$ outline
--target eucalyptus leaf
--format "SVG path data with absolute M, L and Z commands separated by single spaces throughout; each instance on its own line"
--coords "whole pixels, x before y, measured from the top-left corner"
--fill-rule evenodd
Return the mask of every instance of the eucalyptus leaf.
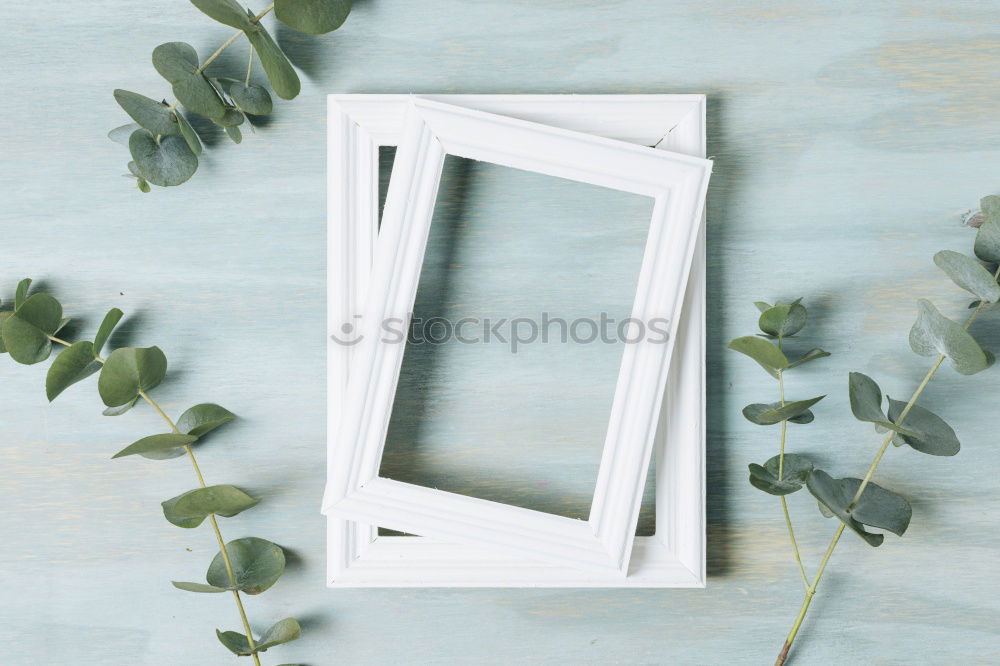
M 266 630 L 257 643 L 257 650 L 262 652 L 274 646 L 290 642 L 298 639 L 301 635 L 301 629 L 299 623 L 293 618 L 286 618 L 276 623 Z
M 235 127 L 241 125 L 245 120 L 244 114 L 238 109 L 235 107 L 227 108 L 224 115 L 214 122 L 219 126 L 225 128 Z
M 794 335 L 804 327 L 807 321 L 807 310 L 797 302 L 790 304 L 777 304 L 761 313 L 758 323 L 759 327 L 764 333 L 780 339 Z
M 183 447 L 195 442 L 198 438 L 190 435 L 175 433 L 165 433 L 145 437 L 131 444 L 111 457 L 115 459 L 138 454 L 142 455 L 164 453 L 183 453 Z
M 904 428 L 888 418 L 882 408 L 882 392 L 877 383 L 871 377 L 859 372 L 850 372 L 849 377 L 849 396 L 852 412 L 856 419 L 875 424 L 878 431 L 883 432 L 890 430 L 901 433 L 914 434 L 909 430 Z
M 814 469 L 807 482 L 807 487 L 816 499 L 848 527 L 872 546 L 880 546 L 884 539 L 884 535 L 871 533 L 864 529 L 865 525 L 882 529 L 901 535 L 905 532 L 912 514 L 912 509 L 905 499 L 874 483 L 868 483 L 856 506 L 852 510 L 851 505 L 862 480 L 852 478 L 834 479 L 821 470 Z
M 774 306 L 766 302 L 761 301 L 757 301 L 753 303 L 758 310 L 758 311 L 762 313 Z
M 214 120 L 223 116 L 225 108 L 215 89 L 199 69 L 199 60 L 196 50 L 189 44 L 182 42 L 169 42 L 157 46 L 152 53 L 152 62 L 158 73 L 171 83 L 174 94 L 184 107 L 196 113 Z M 181 133 L 179 125 L 177 133 Z
M 266 75 L 277 95 L 284 99 L 292 99 L 299 94 L 301 86 L 298 76 L 285 55 L 274 41 L 270 35 L 261 25 L 258 30 L 246 33 L 247 37 L 258 56 Z
M 138 130 L 130 136 L 129 147 L 132 158 L 139 167 L 145 179 L 152 184 L 164 187 L 180 185 L 188 180 L 198 169 L 198 159 L 182 136 L 163 136 L 159 142 L 146 130 Z
M 114 329 L 123 316 L 123 312 L 117 308 L 112 308 L 105 316 L 100 325 L 94 340 L 93 347 L 93 353 L 95 357 L 99 356 Z
M 24 364 L 33 364 L 46 360 L 51 352 L 52 343 L 49 337 L 58 329 L 62 318 L 62 308 L 58 301 L 46 293 L 37 293 L 24 299 L 16 309 L 4 319 L 0 333 L 5 348 L 14 361 Z
M 179 111 L 176 115 L 180 130 L 182 136 L 195 156 L 201 156 L 203 149 L 199 136 L 190 123 Z
M 2 331 L 2 326 L 6 319 L 10 317 L 14 313 L 11 311 L 0 311 L 0 331 Z M 7 350 L 3 340 L 2 334 L 0 334 L 0 354 L 7 353 Z
M 981 209 L 986 219 L 978 229 L 974 247 L 974 252 L 978 258 L 992 264 L 1000 264 L 1000 197 L 988 196 L 981 200 Z
M 782 370 L 788 367 L 789 363 L 786 357 L 778 347 L 769 341 L 753 336 L 744 336 L 733 340 L 729 343 L 728 348 L 746 355 L 753 359 L 771 375 L 777 377 L 778 370 Z
M 802 415 L 825 396 L 819 396 L 811 399 L 781 403 L 758 403 L 747 405 L 742 411 L 743 415 L 750 421 L 758 425 L 774 425 L 786 420 L 790 420 Z
M 183 413 L 177 420 L 176 425 L 181 432 L 199 437 L 235 419 L 235 414 L 217 404 L 209 403 L 203 403 L 190 408 Z
M 144 193 L 149 193 L 151 190 L 148 181 L 141 177 L 137 179 L 137 188 Z
M 224 129 L 229 138 L 236 144 L 240 144 L 242 141 L 242 134 L 238 126 L 225 126 Z
M 21 307 L 25 300 L 27 299 L 32 282 L 32 278 L 25 278 L 18 282 L 15 292 L 15 310 Z
M 112 130 L 108 133 L 108 138 L 116 143 L 128 147 L 128 139 L 133 132 L 142 127 L 137 123 L 128 123 L 130 124 L 123 125 Z
M 213 514 L 225 517 L 232 517 L 256 505 L 260 500 L 251 497 L 241 490 L 231 485 L 214 485 L 189 491 L 161 503 L 165 518 L 174 525 L 184 528 L 193 528 L 199 526 L 207 516 Z
M 787 369 L 791 369 L 811 361 L 821 358 L 830 356 L 830 353 L 818 348 L 814 348 L 807 351 L 801 358 L 789 363 Z
M 1000 287 L 991 273 L 986 270 L 980 262 L 966 255 L 948 250 L 941 250 L 934 255 L 934 263 L 950 277 L 955 284 L 976 296 L 983 301 L 991 303 L 1000 301 Z
M 180 134 L 180 129 L 175 115 L 165 104 L 131 91 L 116 89 L 113 94 L 117 102 L 136 123 L 154 135 L 170 136 Z M 135 133 L 129 135 L 129 145 Z
M 223 632 L 217 629 L 216 631 L 219 641 L 234 654 L 238 656 L 248 656 L 252 654 L 247 637 L 241 633 L 233 631 L 229 631 Z
M 100 368 L 100 363 L 95 360 L 93 344 L 88 341 L 80 341 L 69 346 L 59 354 L 49 368 L 46 379 L 46 395 L 50 402 L 71 385 L 84 379 L 97 372 Z
M 225 588 L 221 588 L 206 584 L 201 583 L 189 582 L 172 581 L 172 585 L 178 589 L 198 593 L 223 593 L 229 591 Z
M 918 302 L 918 317 L 910 331 L 909 342 L 912 350 L 920 356 L 931 356 L 944 355 L 951 361 L 954 368 L 961 374 L 970 375 L 981 371 L 992 365 L 993 357 L 982 349 L 972 336 L 959 324 L 943 316 L 930 301 L 921 298 Z
M 907 429 L 910 433 L 900 435 L 898 439 L 916 450 L 927 454 L 941 456 L 954 456 L 960 451 L 960 443 L 953 429 L 941 418 L 929 410 L 914 404 L 907 414 L 905 422 Z M 907 403 L 888 398 L 889 406 L 888 412 L 891 419 L 898 420 Z
M 105 406 L 116 407 L 135 401 L 140 391 L 149 391 L 160 383 L 165 375 L 167 367 L 167 361 L 162 351 L 156 346 L 147 348 L 120 348 L 113 351 L 108 357 L 101 371 L 98 383 L 98 389 Z
M 231 541 L 225 546 L 229 555 L 235 581 L 231 583 L 221 552 L 216 555 L 209 568 L 206 577 L 208 583 L 215 586 L 238 590 L 251 595 L 259 594 L 271 587 L 282 575 L 285 565 L 285 556 L 280 546 L 266 540 L 254 537 L 246 537 Z
M 330 32 L 340 27 L 347 18 L 351 10 L 351 0 L 275 0 L 274 10 L 276 18 L 293 29 L 310 34 L 322 34 Z
M 266 115 L 271 113 L 273 108 L 273 103 L 269 93 L 264 87 L 252 84 L 246 87 L 243 82 L 239 82 L 230 86 L 228 91 L 234 102 L 243 112 L 255 115 Z
M 811 461 L 804 456 L 793 454 L 785 454 L 780 476 L 779 471 L 780 456 L 776 456 L 768 460 L 763 466 L 755 464 L 749 464 L 750 481 L 751 485 L 769 494 L 781 496 L 795 492 L 804 486 L 814 467 Z
M 234 0 L 191 0 L 192 4 L 208 16 L 219 22 L 244 31 L 252 31 L 256 29 L 256 25 L 251 21 L 243 7 Z
M 1000 218 L 1000 196 L 994 195 L 989 195 L 982 198 L 980 204 L 981 212 L 989 218 Z

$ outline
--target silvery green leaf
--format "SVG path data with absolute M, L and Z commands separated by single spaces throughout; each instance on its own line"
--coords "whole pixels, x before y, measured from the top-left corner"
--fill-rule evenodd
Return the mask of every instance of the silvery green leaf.
M 137 130 L 130 138 L 129 147 L 132 156 L 146 180 L 155 185 L 164 187 L 180 185 L 188 180 L 198 168 L 198 159 L 182 136 L 163 136 L 159 142 L 146 130 Z
M 293 29 L 312 34 L 322 34 L 330 32 L 340 27 L 348 16 L 351 10 L 351 0 L 275 0 L 274 9 L 276 18 Z
M 729 343 L 728 348 L 746 355 L 753 359 L 771 375 L 777 378 L 777 372 L 788 367 L 788 360 L 779 348 L 769 341 L 753 336 L 744 336 L 733 340 Z
M 15 293 L 15 310 L 20 307 L 27 298 L 32 282 L 32 278 L 24 278 L 17 285 Z
M 131 410 L 139 399 L 137 395 L 136 397 L 122 405 L 115 407 L 109 407 L 102 411 L 102 415 L 109 416 L 119 416 Z
M 245 120 L 245 116 L 238 108 L 233 107 L 231 108 L 227 108 L 225 114 L 220 118 L 214 121 L 216 125 L 226 128 L 240 126 Z
M 811 361 L 821 358 L 830 356 L 830 353 L 818 348 L 814 348 L 807 351 L 802 357 L 795 361 L 789 363 L 787 370 Z
M 778 303 L 761 313 L 758 323 L 759 327 L 766 334 L 780 338 L 788 337 L 794 335 L 804 327 L 807 321 L 807 310 L 797 302 L 792 304 L 786 304 Z
M 48 294 L 37 293 L 24 299 L 18 307 L 4 319 L 0 333 L 5 348 L 13 360 L 22 364 L 34 364 L 45 360 L 50 356 L 52 343 L 49 336 L 54 334 L 60 324 L 62 317 L 62 308 L 58 301 Z M 28 290 L 25 286 L 24 293 Z
M 167 365 L 166 357 L 160 349 L 156 346 L 147 348 L 135 348 L 129 347 L 116 349 L 107 357 L 98 381 L 98 389 L 104 404 L 109 407 L 116 407 L 135 401 L 140 391 L 148 391 L 159 385 L 166 373 Z
M 201 142 L 197 133 L 183 114 L 178 112 L 176 115 L 182 136 L 193 153 L 197 156 L 201 155 L 203 151 Z
M 238 656 L 248 656 L 252 654 L 247 637 L 241 633 L 233 631 L 229 631 L 223 632 L 217 629 L 216 631 L 218 639 L 222 644 L 234 654 Z
M 988 218 L 1000 219 L 1000 196 L 994 195 L 989 195 L 982 198 L 980 204 L 981 212 Z
M 873 483 L 868 484 L 857 504 L 852 510 L 850 506 L 862 480 L 853 478 L 833 479 L 822 470 L 814 469 L 810 475 L 806 485 L 812 495 L 830 512 L 872 546 L 880 546 L 884 539 L 884 535 L 871 533 L 864 529 L 865 525 L 887 530 L 899 535 L 905 532 L 912 514 L 911 507 L 905 499 Z
M 163 453 L 168 452 L 172 453 L 183 452 L 183 447 L 196 441 L 198 437 L 176 433 L 165 433 L 144 437 L 131 444 L 112 456 L 113 459 L 137 454 L 141 455 Z M 164 459 L 163 455 L 154 459 Z
M 161 503 L 165 518 L 174 525 L 184 528 L 193 528 L 199 526 L 207 516 L 213 514 L 225 517 L 232 517 L 256 505 L 260 500 L 251 497 L 241 490 L 231 485 L 215 485 L 196 489 L 165 501 Z
M 219 22 L 244 31 L 255 30 L 256 28 L 241 5 L 234 0 L 191 0 L 192 4 L 208 16 Z
M 181 590 L 199 593 L 223 593 L 229 591 L 225 588 L 220 588 L 206 584 L 201 583 L 187 582 L 172 581 L 172 585 L 176 588 Z
M 190 408 L 179 417 L 176 424 L 179 431 L 199 437 L 229 422 L 236 418 L 235 414 L 217 404 L 203 403 Z
M 900 434 L 897 439 L 918 451 L 932 455 L 945 456 L 954 456 L 960 451 L 960 443 L 953 429 L 942 419 L 930 411 L 917 405 L 913 405 L 907 414 L 905 422 L 909 434 Z M 889 418 L 897 420 L 905 407 L 906 403 L 888 398 L 889 406 Z
M 266 75 L 277 95 L 284 99 L 292 99 L 299 94 L 301 86 L 298 76 L 285 55 L 263 27 L 259 25 L 259 29 L 253 32 L 247 32 L 247 37 L 257 54 Z
M 46 395 L 50 402 L 71 385 L 88 377 L 100 369 L 100 363 L 94 359 L 93 343 L 86 341 L 81 341 L 73 344 L 60 353 L 49 368 L 46 378 Z
M 242 134 L 238 126 L 226 126 L 224 129 L 226 133 L 229 137 L 234 143 L 239 144 L 242 142 Z
M 762 313 L 772 307 L 772 305 L 766 302 L 761 301 L 757 301 L 753 303 L 757 309 Z
M 148 181 L 141 177 L 137 179 L 137 188 L 144 193 L 149 193 L 151 190 Z
M 811 406 L 826 396 L 819 396 L 806 400 L 786 402 L 783 406 L 781 403 L 759 403 L 747 405 L 742 411 L 743 415 L 751 422 L 760 425 L 774 425 L 786 420 L 791 420 L 807 412 Z
M 5 321 L 13 314 L 12 311 L 0 311 L 0 331 L 2 331 L 2 326 Z M 2 334 L 0 334 L 0 354 L 7 353 L 7 349 L 3 342 Z
M 128 146 L 128 139 L 133 132 L 141 127 L 138 123 L 128 123 L 130 124 L 123 125 L 112 130 L 108 133 L 108 138 L 117 143 L 124 146 Z
M 143 176 L 137 164 L 133 161 L 128 161 L 127 167 L 131 175 L 138 179 L 142 179 Z
M 962 326 L 940 314 L 932 303 L 921 298 L 918 302 L 918 317 L 910 331 L 909 342 L 912 350 L 922 356 L 945 355 L 960 374 L 970 375 L 982 371 L 991 365 L 993 361 L 992 355 L 986 353 Z
M 180 129 L 175 115 L 165 104 L 136 93 L 120 89 L 116 89 L 113 94 L 117 102 L 136 123 L 155 135 L 169 136 L 180 134 Z M 135 133 L 134 131 L 130 136 L 130 142 Z
M 253 595 L 259 594 L 271 587 L 282 575 L 285 565 L 285 556 L 280 546 L 266 540 L 254 537 L 247 537 L 231 541 L 226 545 L 235 579 L 235 585 L 231 582 L 221 553 L 217 554 L 210 566 L 206 575 L 207 582 L 212 585 L 229 589 L 235 589 Z
M 301 636 L 301 629 L 299 623 L 293 618 L 286 618 L 276 623 L 266 630 L 257 643 L 257 647 L 258 651 L 263 652 L 272 647 L 293 641 L 297 639 Z
M 821 514 L 826 518 L 833 518 L 835 514 L 831 511 L 821 502 L 817 501 L 817 505 Z
M 100 355 L 106 343 L 114 329 L 123 316 L 123 312 L 117 308 L 112 308 L 105 316 L 100 325 L 94 340 L 93 349 L 93 353 L 95 357 Z
M 877 432 L 884 432 L 888 430 L 909 434 L 913 434 L 886 417 L 882 407 L 882 392 L 876 382 L 865 374 L 858 372 L 850 372 L 849 377 L 849 396 L 852 412 L 856 419 L 875 424 Z
M 222 117 L 225 112 L 225 107 L 215 89 L 198 69 L 199 59 L 196 50 L 190 45 L 183 42 L 168 42 L 155 47 L 152 56 L 152 61 L 155 68 L 172 86 L 173 91 L 178 100 L 189 110 L 214 120 Z
M 266 115 L 272 113 L 273 103 L 268 91 L 264 87 L 252 84 L 246 87 L 242 81 L 230 86 L 228 91 L 235 104 L 244 112 L 254 115 Z
M 992 275 L 983 266 L 979 261 L 960 253 L 947 250 L 941 250 L 934 255 L 934 263 L 950 277 L 955 284 L 976 296 L 981 300 L 992 303 L 1000 300 L 1000 287 Z
M 990 196 L 981 199 L 981 207 L 984 219 L 977 232 L 974 247 L 974 252 L 978 258 L 992 264 L 1000 264 L 1000 197 Z
M 750 479 L 751 485 L 767 493 L 780 496 L 789 494 L 797 491 L 804 485 L 813 469 L 813 464 L 806 457 L 795 454 L 785 454 L 780 476 L 779 471 L 780 456 L 776 456 L 768 460 L 763 466 L 754 464 L 749 465 Z

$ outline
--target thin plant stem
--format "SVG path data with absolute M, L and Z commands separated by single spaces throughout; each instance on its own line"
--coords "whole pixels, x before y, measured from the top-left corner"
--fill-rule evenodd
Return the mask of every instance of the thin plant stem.
M 786 496 L 779 496 L 784 518 L 793 552 L 804 586 L 808 590 L 809 582 L 802 560 L 788 509 Z M 779 462 L 778 475 L 779 482 L 783 479 L 785 449 L 787 429 L 787 419 L 780 422 Z M 777 370 L 780 406 L 785 406 L 785 396 L 783 374 L 783 370 Z M 778 336 L 778 349 L 782 349 L 783 341 L 781 336 Z
M 244 87 L 248 88 L 250 84 L 250 78 L 251 76 L 254 57 L 254 49 L 251 47 L 249 50 L 249 57 L 248 62 L 247 71 L 244 83 Z
M 231 45 L 241 36 L 244 34 L 242 30 L 239 30 L 227 40 L 197 68 L 196 72 L 201 73 Z
M 792 644 L 804 620 L 821 578 L 832 555 L 847 525 L 841 522 L 825 553 L 811 585 L 807 588 L 804 600 L 791 629 L 775 662 L 775 666 L 780 666 L 785 663 Z M 890 431 L 884 439 L 875 457 L 849 506 L 849 510 L 854 508 L 865 490 L 896 433 Z M 895 423 L 901 425 L 919 397 L 947 357 L 939 355 L 912 395 Z M 984 302 L 980 301 L 964 324 L 962 329 L 967 331 L 983 309 Z M 993 276 L 994 280 L 1000 279 L 1000 266 Z
M 229 554 L 215 515 L 209 514 L 210 522 L 217 540 L 231 586 L 236 586 L 236 580 Z M 232 591 L 246 634 L 252 657 L 256 666 L 260 666 L 260 661 L 246 612 L 238 590 Z M 181 433 L 174 422 L 165 412 L 156 401 L 151 398 L 146 392 L 139 390 L 138 395 L 151 406 L 170 427 L 174 433 Z M 190 461 L 202 488 L 207 487 L 204 477 L 193 451 L 190 445 L 184 445 L 184 449 Z M 72 344 L 49 334 L 49 340 L 68 347 Z M 107 361 L 99 356 L 94 357 L 102 365 Z

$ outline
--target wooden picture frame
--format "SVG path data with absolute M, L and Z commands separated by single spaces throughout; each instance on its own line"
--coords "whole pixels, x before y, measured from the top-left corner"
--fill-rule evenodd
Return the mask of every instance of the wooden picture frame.
M 678 316 L 671 317 L 680 350 L 671 368 L 667 409 L 672 416 L 659 431 L 657 451 L 657 531 L 654 537 L 638 537 L 630 574 L 624 577 L 657 412 L 655 395 L 635 411 L 649 414 L 630 423 L 650 431 L 643 447 L 613 445 L 606 453 L 590 524 L 377 478 L 381 437 L 356 421 L 345 442 L 364 434 L 369 445 L 363 451 L 333 444 L 330 457 L 331 485 L 324 505 L 330 512 L 330 585 L 469 586 L 585 586 L 614 585 L 699 586 L 704 584 L 703 449 L 703 248 L 694 251 L 703 196 L 709 163 L 670 155 L 667 150 L 704 155 L 704 99 L 700 96 L 430 96 L 437 99 L 649 145 L 662 151 L 644 150 L 555 129 L 397 95 L 340 95 L 330 99 L 330 330 L 335 333 L 361 309 L 377 226 L 377 149 L 399 142 L 406 105 L 416 108 L 409 130 L 412 138 L 422 137 L 422 150 L 399 151 L 386 215 L 408 213 L 428 223 L 443 150 L 442 141 L 457 154 L 540 171 L 665 198 L 664 177 L 675 184 L 674 203 L 687 199 L 688 229 L 685 243 L 650 243 L 643 269 L 649 282 L 649 257 L 664 259 L 665 249 L 684 246 L 683 261 L 673 260 L 675 278 L 662 281 L 677 286 L 694 255 L 698 258 L 679 335 Z M 331 342 L 330 397 L 331 432 L 337 424 L 348 364 L 360 350 L 368 363 L 388 363 L 398 374 L 398 359 L 375 344 L 347 347 Z M 415 289 L 422 243 L 410 236 L 409 275 L 391 303 L 405 315 Z M 336 511 L 437 537 L 379 537 L 374 526 L 343 519 Z M 582 145 L 602 155 L 603 174 L 572 173 Z M 666 373 L 622 373 L 625 378 L 662 387 Z M 385 260 L 378 290 L 394 291 L 385 279 L 399 274 L 400 266 Z M 651 361 L 648 352 L 631 360 L 643 368 L 665 368 L 663 361 Z M 530 144 L 528 159 L 505 154 L 519 141 Z M 370 307 L 364 321 L 372 323 L 391 313 L 383 308 Z M 391 401 L 395 380 L 382 383 L 382 409 Z M 498 547 L 509 555 L 488 554 L 481 545 L 458 544 L 462 539 Z M 490 520 L 509 520 L 513 511 L 517 528 L 496 530 Z M 395 224 L 395 246 L 403 247 L 402 223 L 387 220 L 387 231 Z M 658 295 L 676 311 L 681 295 Z M 620 476 L 607 470 L 617 463 L 632 473 Z M 645 160 L 651 156 L 665 171 L 651 170 Z M 640 182 L 629 182 L 621 173 L 641 173 Z M 365 400 L 360 396 L 350 408 L 358 415 Z M 617 160 L 643 160 L 639 170 Z M 540 131 L 549 141 L 538 145 Z M 357 396 L 363 382 L 356 378 Z

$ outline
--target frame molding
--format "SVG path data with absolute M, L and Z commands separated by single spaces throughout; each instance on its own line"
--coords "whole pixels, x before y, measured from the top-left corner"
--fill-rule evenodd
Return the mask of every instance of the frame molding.
M 671 316 L 672 338 L 683 352 L 674 357 L 665 412 L 672 415 L 659 429 L 657 452 L 657 535 L 636 539 L 636 556 L 627 578 L 620 577 L 626 566 L 650 445 L 623 458 L 621 446 L 606 450 L 589 530 L 588 523 L 377 478 L 384 424 L 378 437 L 369 436 L 364 456 L 351 456 L 348 446 L 331 449 L 331 482 L 325 504 L 369 520 L 390 518 L 387 526 L 442 537 L 378 537 L 376 528 L 331 516 L 329 534 L 330 584 L 368 586 L 491 585 L 564 586 L 621 585 L 696 586 L 704 585 L 703 401 L 703 246 L 697 253 L 697 270 L 687 293 L 682 331 L 676 331 L 679 316 Z M 670 156 L 668 150 L 704 155 L 704 98 L 700 96 L 462 96 L 430 97 L 651 145 L 664 153 L 627 147 L 600 139 L 424 101 L 411 102 L 420 117 L 408 124 L 412 150 L 399 150 L 389 197 L 397 199 L 394 207 L 428 223 L 446 143 L 449 152 L 525 169 L 525 162 L 508 154 L 511 141 L 505 129 L 535 145 L 541 135 L 556 142 L 537 149 L 535 170 L 635 192 L 664 198 L 660 218 L 667 215 L 663 176 L 687 183 L 702 198 L 709 163 Z M 333 333 L 360 311 L 367 285 L 366 259 L 371 257 L 377 225 L 377 149 L 398 142 L 409 95 L 341 95 L 330 97 L 330 329 Z M 408 312 L 419 273 L 424 241 L 402 238 L 402 230 L 420 226 L 389 219 L 392 208 L 387 200 L 384 230 L 395 229 L 395 242 L 412 250 L 402 260 L 410 271 L 406 286 L 395 280 L 397 269 L 384 270 L 378 288 L 396 295 L 389 313 L 371 303 L 365 321 Z M 338 424 L 348 363 L 356 363 L 359 348 L 330 343 L 330 431 Z M 481 547 L 452 544 L 469 538 L 507 551 L 594 570 L 584 573 L 485 552 Z M 572 150 L 581 142 L 608 157 L 610 176 L 576 169 L 581 157 Z M 391 380 L 383 383 L 382 403 L 391 405 L 399 359 L 378 358 L 377 346 L 367 345 L 368 364 L 389 364 Z M 620 178 L 623 167 L 609 165 L 624 154 L 626 160 L 644 158 L 639 182 Z M 638 366 L 661 370 L 643 378 L 663 389 L 665 363 L 650 360 L 648 348 Z M 642 272 L 649 279 L 652 263 L 664 257 L 651 238 Z M 451 515 L 424 515 L 431 524 L 410 522 L 415 507 L 423 506 L 431 514 L 442 508 Z M 673 304 L 675 313 L 680 296 L 647 291 L 644 296 Z M 639 420 L 639 436 L 650 443 L 655 420 Z M 686 267 L 697 233 L 690 233 L 686 243 L 665 243 L 672 248 L 684 244 Z M 574 143 L 561 162 L 545 163 L 545 158 L 568 145 Z M 637 472 L 615 484 L 615 463 Z M 348 438 L 364 432 L 358 420 L 344 427 Z M 360 420 L 364 399 L 358 390 L 352 408 Z M 653 154 L 662 169 L 653 176 L 646 158 Z M 616 395 L 629 386 L 628 373 L 623 370 Z M 688 216 L 697 221 L 701 208 L 688 202 Z M 634 316 L 653 316 L 643 308 L 638 299 Z M 501 521 L 484 529 L 482 518 Z M 654 416 L 658 399 L 645 405 Z M 366 387 L 362 376 L 354 381 L 358 389 Z M 458 515 L 472 520 L 459 527 Z M 430 170 L 416 169 L 418 163 L 430 164 Z M 494 130 L 481 132 L 483 121 Z M 414 199 L 421 208 L 404 205 Z M 657 237 L 662 246 L 670 234 Z M 511 517 L 517 525 L 502 526 Z

